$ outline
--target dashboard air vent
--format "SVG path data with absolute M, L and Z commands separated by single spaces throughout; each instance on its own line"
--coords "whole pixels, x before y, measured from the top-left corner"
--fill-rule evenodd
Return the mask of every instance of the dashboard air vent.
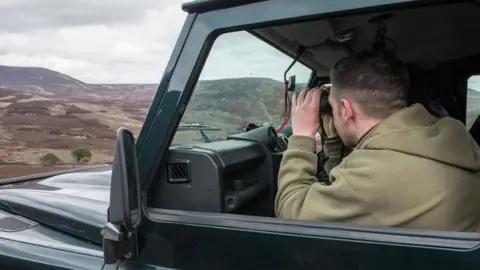
M 278 143 L 277 141 L 278 145 L 278 150 L 281 152 L 286 151 L 288 146 L 288 137 L 284 136 L 278 137 Z
M 169 162 L 167 166 L 168 182 L 173 183 L 185 183 L 190 182 L 190 163 L 187 161 L 175 161 L 173 162 Z

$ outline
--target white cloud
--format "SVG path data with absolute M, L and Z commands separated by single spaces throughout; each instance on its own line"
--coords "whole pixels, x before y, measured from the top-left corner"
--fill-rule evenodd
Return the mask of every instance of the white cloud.
M 473 76 L 469 78 L 468 83 L 468 87 L 475 90 L 480 91 L 480 76 Z
M 75 23 L 62 17 L 58 20 L 50 19 L 50 22 L 36 28 L 31 24 L 29 29 L 18 29 L 14 28 L 8 32 L 0 32 L 0 63 L 4 65 L 27 66 L 41 66 L 62 72 L 87 82 L 142 83 L 158 83 L 186 15 L 181 9 L 181 1 L 156 1 L 154 6 L 150 0 L 132 1 L 102 1 L 84 0 L 82 5 L 78 5 L 79 0 L 76 5 L 60 7 L 64 14 L 76 14 Z M 94 24 L 87 20 L 82 24 L 79 19 L 83 14 L 87 17 L 92 17 L 91 10 L 101 2 L 101 8 L 107 16 L 110 12 L 119 11 L 121 6 L 125 8 L 124 12 L 117 15 L 117 22 L 112 16 L 102 24 L 99 17 Z M 132 10 L 137 16 L 124 22 L 121 18 L 133 8 L 143 6 L 143 10 Z M 52 15 L 47 13 L 36 13 L 31 20 L 42 21 Z M 25 0 L 15 5 L 27 5 L 39 2 L 35 0 Z M 58 0 L 44 0 L 46 5 L 52 4 Z M 3 14 L 3 8 L 0 12 L 0 21 Z M 72 1 L 61 1 L 64 3 Z
M 58 71 L 90 83 L 158 83 L 161 78 L 187 14 L 181 10 L 181 4 L 187 0 L 68 0 L 2 0 L 0 13 L 0 64 L 16 66 L 40 66 Z M 237 34 L 225 34 L 216 42 L 206 69 L 202 74 L 202 78 L 223 78 L 244 76 L 267 77 L 282 80 L 284 70 L 290 63 L 290 59 L 253 37 L 247 38 Z M 297 72 L 299 82 L 306 77 L 307 71 Z

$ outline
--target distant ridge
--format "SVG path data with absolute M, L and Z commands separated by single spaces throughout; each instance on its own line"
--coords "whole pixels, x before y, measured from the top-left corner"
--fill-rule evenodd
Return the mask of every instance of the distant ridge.
M 78 86 L 83 86 L 87 85 L 87 84 L 77 79 L 59 72 L 44 68 L 38 67 L 17 67 L 0 65 L 0 85 L 5 86 L 23 85 L 27 85 L 50 86 L 53 84 L 74 84 Z
M 471 88 L 468 88 L 468 96 L 470 97 L 474 96 L 476 97 L 480 97 L 480 90 L 476 90 Z
M 119 85 L 130 86 L 137 86 L 141 85 L 146 86 L 153 85 L 157 85 L 157 83 L 87 83 L 73 77 L 60 72 L 45 68 L 39 67 L 28 67 L 12 66 L 0 65 L 0 86 L 25 85 L 33 85 L 44 86 L 56 84 L 75 84 L 83 86 L 91 86 L 106 85 L 115 86 Z M 233 78 L 217 79 L 201 80 L 202 82 L 209 83 L 213 83 L 221 81 L 225 82 L 232 81 L 237 81 L 238 79 L 251 81 L 254 82 L 264 81 L 277 82 L 281 81 L 262 77 L 246 77 L 244 78 Z
M 88 96 L 103 95 L 122 98 L 126 98 L 126 95 L 133 99 L 152 99 L 157 86 L 156 84 L 89 84 L 73 77 L 62 73 L 45 68 L 39 67 L 19 67 L 0 65 L 0 87 L 19 91 L 27 94 L 44 95 L 59 98 L 82 98 Z M 113 91 L 117 95 L 112 95 Z

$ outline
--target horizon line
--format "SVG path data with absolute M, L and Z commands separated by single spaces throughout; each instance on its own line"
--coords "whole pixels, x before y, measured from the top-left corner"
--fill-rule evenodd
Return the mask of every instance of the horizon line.
M 42 69 L 46 70 L 66 76 L 72 78 L 72 79 L 88 85 L 160 85 L 161 77 L 158 82 L 136 82 L 138 83 L 132 82 L 90 82 L 78 78 L 65 72 L 63 72 L 53 69 L 41 66 L 37 66 L 11 65 L 0 64 L 0 67 L 13 68 L 23 68 L 27 69 L 31 68 L 36 69 Z M 254 79 L 256 78 L 265 79 L 269 79 L 277 81 L 283 83 L 283 78 L 280 79 L 262 76 L 250 76 L 246 75 L 241 77 L 218 78 L 212 79 L 198 79 L 198 81 L 211 81 L 220 80 L 237 79 L 250 78 Z M 299 83 L 308 83 L 306 82 L 296 82 Z
M 61 74 L 69 77 L 82 83 L 89 85 L 156 85 L 160 85 L 161 77 L 159 82 L 154 82 L 156 83 L 150 82 L 141 83 L 129 82 L 88 82 L 77 78 L 71 75 L 52 69 L 40 66 L 22 66 L 8 65 L 0 64 L 0 67 L 23 68 L 38 68 L 47 70 Z M 244 77 L 219 78 L 215 79 L 199 79 L 196 81 L 214 81 L 219 80 L 240 79 L 248 78 L 255 79 L 269 79 L 283 83 L 283 79 L 281 80 L 276 79 L 269 77 L 242 76 Z M 473 88 L 467 85 L 467 89 L 473 90 L 479 92 L 480 92 L 480 89 Z M 300 84 L 308 83 L 309 82 L 296 82 Z

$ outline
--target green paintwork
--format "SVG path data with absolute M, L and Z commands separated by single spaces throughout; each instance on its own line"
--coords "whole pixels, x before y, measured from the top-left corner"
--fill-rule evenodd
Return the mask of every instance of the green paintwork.
M 366 229 L 344 224 L 323 224 L 243 216 L 231 216 L 216 214 L 202 215 L 179 211 L 151 209 L 147 206 L 144 210 L 146 216 L 139 232 L 141 247 L 135 263 L 180 269 L 410 269 L 480 269 L 480 237 L 473 235 L 394 230 L 387 228 Z M 291 23 L 335 13 L 347 13 L 354 10 L 366 11 L 397 8 L 434 1 L 388 0 L 302 0 L 279 0 L 261 2 L 197 14 L 189 14 L 165 71 L 137 142 L 139 170 L 142 189 L 146 193 L 166 152 L 215 38 L 222 33 L 242 30 L 274 23 Z M 133 267 L 130 269 L 151 269 Z

